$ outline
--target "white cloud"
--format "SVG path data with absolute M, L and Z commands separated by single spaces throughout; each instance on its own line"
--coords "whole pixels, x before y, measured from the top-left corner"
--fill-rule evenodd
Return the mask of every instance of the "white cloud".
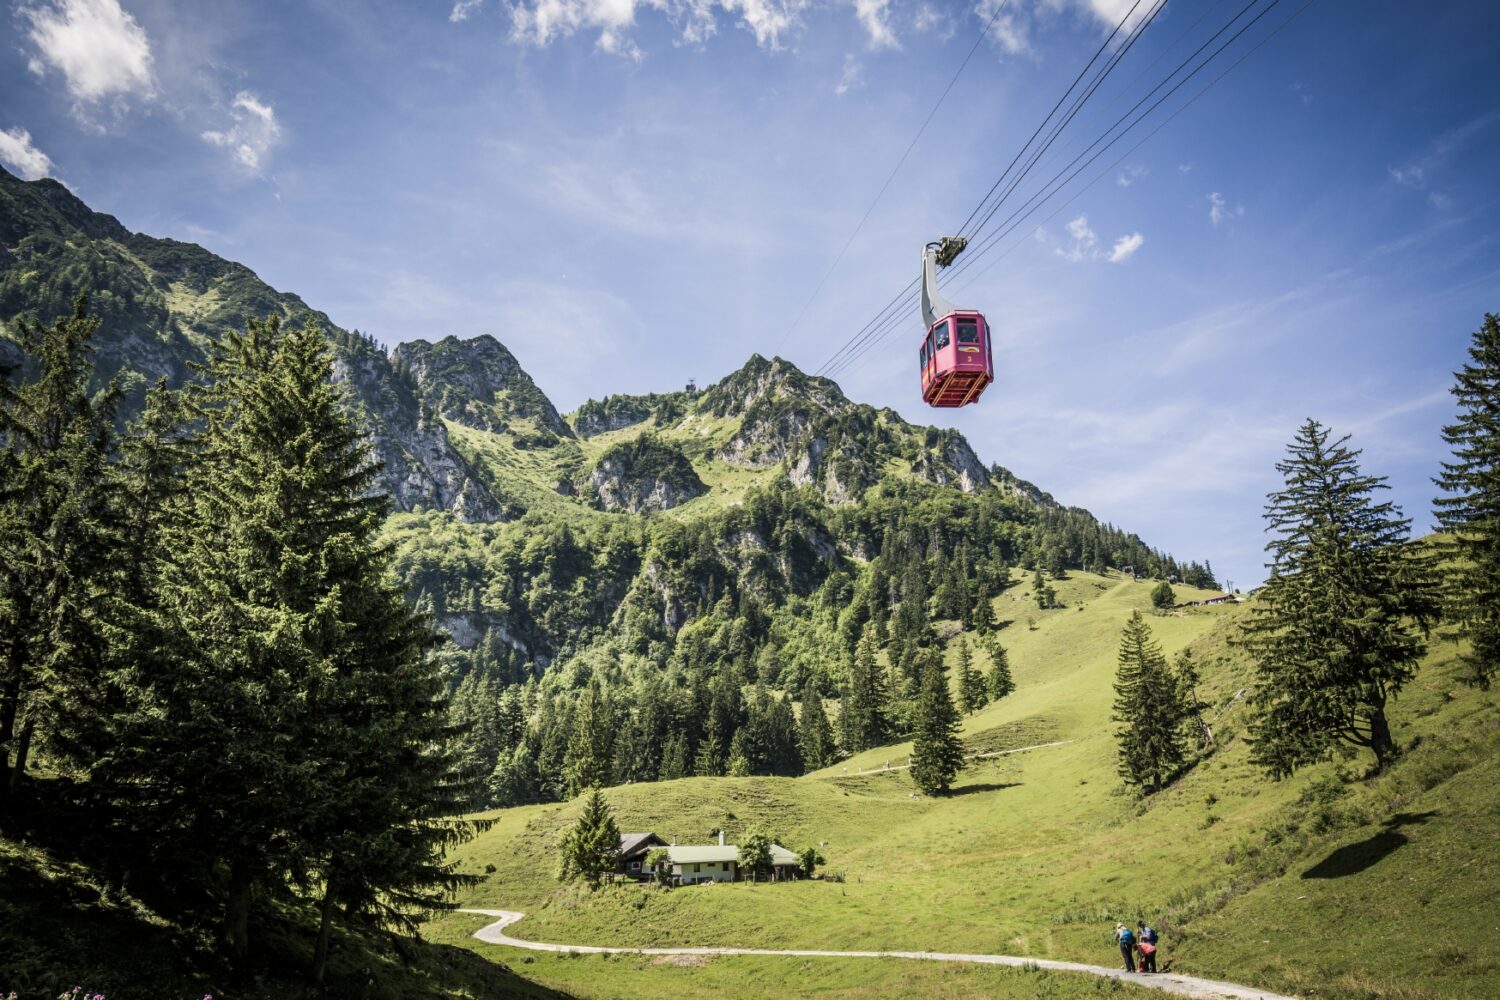
M 1090 258 L 1094 255 L 1094 249 L 1097 242 L 1097 236 L 1087 223 L 1086 216 L 1081 215 L 1067 223 L 1065 228 L 1072 240 L 1071 246 L 1057 248 L 1055 252 L 1069 262 L 1078 263 Z
M 1425 171 L 1419 164 L 1403 168 L 1389 168 L 1390 175 L 1397 183 L 1407 186 L 1419 188 L 1423 187 L 1425 183 Z
M 456 0 L 451 9 L 449 16 L 450 22 L 459 23 L 466 20 L 479 8 L 483 5 L 484 0 Z
M 1217 227 L 1224 222 L 1245 215 L 1244 205 L 1230 205 L 1220 192 L 1212 192 L 1207 196 L 1210 203 L 1210 211 L 1209 216 L 1212 224 Z
M 51 175 L 53 164 L 49 157 L 33 145 L 29 132 L 25 129 L 17 127 L 0 132 L 0 161 L 16 171 L 24 180 L 34 180 Z
M 29 69 L 42 76 L 50 69 L 63 73 L 69 92 L 80 102 L 90 102 L 112 96 L 136 95 L 149 98 L 155 94 L 153 59 L 149 39 L 137 21 L 114 0 L 52 0 L 40 6 L 20 8 L 20 14 L 30 25 L 28 35 L 38 52 L 29 62 Z
M 869 36 L 869 49 L 889 48 L 900 48 L 899 44 L 887 21 L 891 0 L 852 0 L 857 17 Z
M 1128 187 L 1134 184 L 1138 180 L 1147 175 L 1148 171 L 1145 167 L 1137 165 L 1132 165 L 1125 168 L 1116 178 L 1118 185 L 1122 187 Z
M 1191 162 L 1178 164 L 1178 168 L 1179 173 L 1184 175 L 1190 172 L 1195 165 Z
M 1066 224 L 1065 228 L 1068 238 L 1064 244 L 1053 248 L 1056 255 L 1071 263 L 1105 260 L 1112 263 L 1122 263 L 1130 258 L 1144 243 L 1144 236 L 1138 232 L 1123 235 L 1116 239 L 1107 252 L 1099 249 L 1097 233 L 1091 228 L 1085 215 L 1080 215 Z M 1036 237 L 1041 243 L 1051 242 L 1045 231 L 1039 228 L 1036 232 Z
M 852 54 L 846 54 L 840 78 L 833 92 L 838 96 L 843 96 L 851 90 L 856 89 L 863 84 L 862 73 L 862 66 L 858 59 Z
M 1500 112 L 1493 111 L 1481 115 L 1457 127 L 1444 132 L 1431 141 L 1420 156 L 1403 166 L 1388 168 L 1389 176 L 1399 184 L 1421 191 L 1428 191 L 1428 201 L 1434 208 L 1443 209 L 1451 206 L 1452 200 L 1446 193 L 1429 189 L 1435 176 L 1440 185 L 1449 161 L 1475 137 L 1500 121 Z
M 231 150 L 236 160 L 249 170 L 259 173 L 271 148 L 280 140 L 281 130 L 273 108 L 248 91 L 241 91 L 236 95 L 230 110 L 231 124 L 227 129 L 205 131 L 200 135 L 205 141 Z
M 1117 239 L 1107 257 L 1108 261 L 1112 263 L 1121 263 L 1129 259 L 1145 243 L 1142 233 L 1136 232 Z
M 1004 52 L 1013 55 L 1031 51 L 1029 26 L 1023 17 L 1007 7 L 1008 0 L 979 0 L 972 11 L 980 27 L 989 26 L 987 39 Z
M 717 33 L 719 13 L 736 18 L 740 26 L 752 33 L 761 47 L 772 51 L 783 48 L 783 39 L 801 24 L 801 15 L 812 0 L 521 0 L 512 6 L 512 41 L 541 47 L 581 32 L 597 32 L 596 44 L 600 50 L 639 59 L 644 54 L 627 35 L 635 25 L 637 12 L 642 9 L 660 13 L 678 28 L 680 43 L 701 44 Z M 888 0 L 856 0 L 856 7 L 872 9 L 880 20 Z
M 912 26 L 915 31 L 922 33 L 935 30 L 944 38 L 950 37 L 954 29 L 953 19 L 944 11 L 930 4 L 924 2 L 919 4 L 912 19 Z

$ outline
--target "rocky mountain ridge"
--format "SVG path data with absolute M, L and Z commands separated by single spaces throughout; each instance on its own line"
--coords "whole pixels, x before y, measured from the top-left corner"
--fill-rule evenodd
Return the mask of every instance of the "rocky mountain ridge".
M 61 184 L 49 179 L 24 182 L 0 168 L 0 333 L 25 314 L 45 323 L 70 311 L 78 294 L 90 295 L 90 310 L 103 321 L 95 342 L 101 377 L 118 379 L 127 392 L 122 416 L 129 418 L 148 387 L 161 378 L 174 387 L 187 381 L 209 345 L 242 324 L 245 316 L 281 316 L 286 323 L 320 323 L 334 349 L 336 377 L 349 384 L 352 411 L 368 431 L 374 452 L 384 466 L 380 481 L 398 510 L 441 507 L 472 521 L 498 517 L 501 507 L 452 444 L 438 414 L 396 370 L 385 353 L 371 339 L 343 329 L 295 295 L 274 290 L 243 265 L 223 259 L 197 245 L 130 232 L 113 217 L 93 211 Z M 18 363 L 21 355 L 14 342 L 0 335 L 0 362 Z
M 0 169 L 0 330 L 23 314 L 45 322 L 68 311 L 81 291 L 102 321 L 97 347 L 101 374 L 118 379 L 127 389 L 125 417 L 157 379 L 181 386 L 212 344 L 251 316 L 279 315 L 288 323 L 318 322 L 335 350 L 335 377 L 349 386 L 352 406 L 384 467 L 381 484 L 397 510 L 446 509 L 471 522 L 517 517 L 544 499 L 612 512 L 648 513 L 674 509 L 716 491 L 782 475 L 839 505 L 857 501 L 892 472 L 971 493 L 995 484 L 1031 502 L 1050 504 L 1052 498 L 997 467 L 987 469 L 957 432 L 909 424 L 893 411 L 852 402 L 833 381 L 805 374 L 785 359 L 755 356 L 707 389 L 590 399 L 566 420 L 504 344 L 492 336 L 409 341 L 387 353 L 370 338 L 339 327 L 296 295 L 272 289 L 247 268 L 196 245 L 131 232 L 114 217 L 94 211 L 55 180 L 24 182 Z M 14 343 L 0 335 L 0 362 L 20 357 Z M 651 444 L 624 445 L 650 431 Z

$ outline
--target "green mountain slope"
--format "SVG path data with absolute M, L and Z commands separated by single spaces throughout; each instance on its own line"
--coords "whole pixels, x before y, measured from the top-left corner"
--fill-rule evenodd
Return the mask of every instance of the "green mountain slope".
M 469 902 L 527 911 L 515 934 L 542 940 L 587 944 L 700 945 L 1005 952 L 1109 964 L 1113 921 L 1145 917 L 1165 933 L 1164 959 L 1180 970 L 1314 996 L 1476 997 L 1500 992 L 1490 901 L 1500 886 L 1495 782 L 1500 721 L 1494 696 L 1461 687 L 1452 647 L 1437 648 L 1395 708 L 1399 738 L 1412 749 L 1390 772 L 1368 781 L 1335 781 L 1338 764 L 1321 765 L 1282 783 L 1267 782 L 1249 763 L 1243 733 L 1248 667 L 1228 641 L 1245 609 L 1234 605 L 1188 609 L 1147 619 L 1168 653 L 1191 646 L 1201 666 L 1218 748 L 1168 790 L 1144 800 L 1123 791 L 1116 773 L 1110 707 L 1119 631 L 1130 610 L 1149 608 L 1148 585 L 1077 572 L 1057 585 L 1066 608 L 1034 613 L 1020 593 L 996 601 L 1018 690 L 965 721 L 965 737 L 977 752 L 1068 742 L 974 762 L 950 798 L 920 798 L 903 770 L 906 745 L 884 746 L 803 778 L 698 778 L 608 790 L 621 829 L 652 830 L 681 842 L 703 842 L 721 825 L 733 835 L 766 824 L 794 848 L 816 843 L 847 881 L 680 889 L 560 890 L 551 877 L 557 837 L 576 813 L 576 802 L 501 811 L 496 827 L 457 855 L 469 871 L 496 870 Z M 580 957 L 587 973 L 541 967 L 542 981 L 568 984 L 585 996 L 653 996 L 668 979 L 655 969 Z M 775 996 L 797 983 L 798 963 L 790 962 L 739 995 Z M 454 917 L 447 941 L 474 924 Z M 483 955 L 511 953 L 470 942 Z M 1344 764 L 1357 778 L 1367 761 Z
M 225 260 L 196 245 L 129 232 L 114 217 L 92 211 L 61 184 L 49 179 L 24 182 L 0 168 L 0 364 L 17 362 L 20 354 L 13 341 L 15 319 L 28 315 L 45 323 L 71 311 L 74 298 L 87 292 L 91 310 L 103 320 L 97 340 L 100 379 L 118 378 L 127 391 L 122 416 L 133 415 L 149 385 L 162 378 L 175 387 L 191 378 L 208 345 L 243 327 L 244 317 L 278 316 L 294 324 L 314 321 L 323 325 L 336 352 L 336 377 L 349 386 L 351 407 L 370 434 L 372 447 L 384 466 L 382 485 L 400 510 L 441 507 L 473 521 L 497 517 L 501 508 L 452 445 L 434 409 L 409 379 L 401 377 L 383 350 L 370 339 L 342 329 L 297 296 L 273 290 L 244 265 Z

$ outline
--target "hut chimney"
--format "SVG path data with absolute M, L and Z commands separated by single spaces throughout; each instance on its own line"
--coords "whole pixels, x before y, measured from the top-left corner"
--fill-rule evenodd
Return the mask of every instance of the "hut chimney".
M 718 834 L 718 842 L 720 847 L 725 846 L 725 831 L 721 828 Z

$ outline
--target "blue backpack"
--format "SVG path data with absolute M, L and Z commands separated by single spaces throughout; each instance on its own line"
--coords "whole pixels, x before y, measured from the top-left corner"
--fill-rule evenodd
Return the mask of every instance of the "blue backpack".
M 1134 944 L 1134 933 L 1127 927 L 1120 933 L 1120 940 L 1122 944 Z

